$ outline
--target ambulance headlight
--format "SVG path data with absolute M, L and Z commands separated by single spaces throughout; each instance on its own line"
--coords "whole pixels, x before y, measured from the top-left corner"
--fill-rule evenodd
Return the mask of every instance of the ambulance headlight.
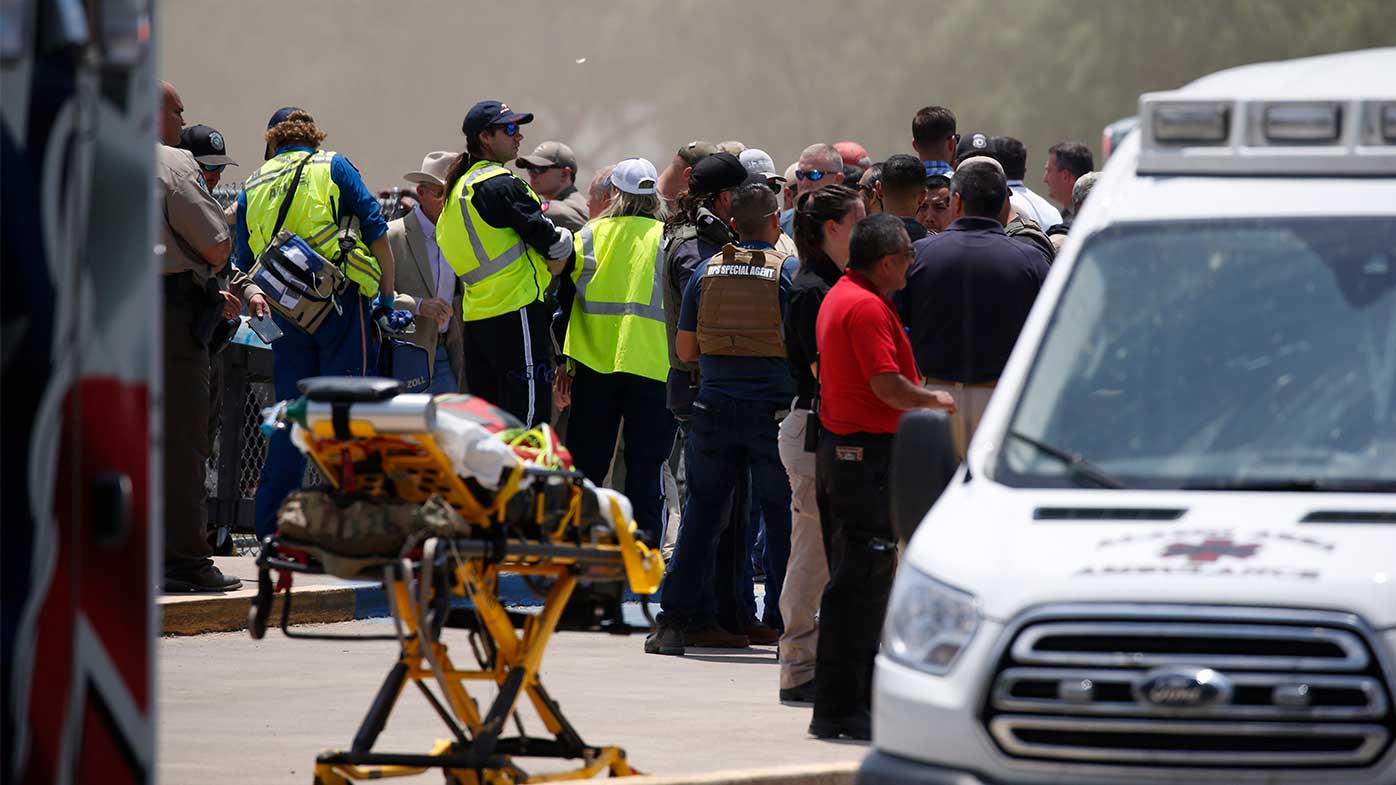
M 891 595 L 884 629 L 883 652 L 902 664 L 937 675 L 945 674 L 951 669 L 962 650 L 968 646 L 979 624 L 979 612 L 975 598 L 971 595 L 942 583 L 906 564 L 898 573 Z

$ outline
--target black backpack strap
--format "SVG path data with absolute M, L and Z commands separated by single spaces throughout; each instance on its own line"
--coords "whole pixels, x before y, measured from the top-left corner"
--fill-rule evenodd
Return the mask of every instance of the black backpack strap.
M 288 215 L 295 194 L 298 188 L 302 172 L 309 161 L 316 154 L 312 152 L 303 158 L 294 173 L 291 185 L 281 204 L 275 224 L 270 236 L 273 240 L 281 230 Z

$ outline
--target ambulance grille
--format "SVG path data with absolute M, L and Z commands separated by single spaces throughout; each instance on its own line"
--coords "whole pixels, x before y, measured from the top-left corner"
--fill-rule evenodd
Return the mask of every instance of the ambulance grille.
M 1036 611 L 1018 623 L 998 664 L 984 708 L 983 724 L 998 747 L 1008 756 L 1027 760 L 1191 768 L 1360 768 L 1374 765 L 1396 738 L 1396 721 L 1390 677 L 1363 627 L 1354 616 L 1296 610 L 1138 606 L 1074 606 Z

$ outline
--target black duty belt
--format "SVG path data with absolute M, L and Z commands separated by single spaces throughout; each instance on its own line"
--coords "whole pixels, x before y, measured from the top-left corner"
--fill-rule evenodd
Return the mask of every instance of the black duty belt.
M 185 271 L 180 273 L 166 274 L 162 276 L 166 304 L 179 306 L 195 303 L 201 304 L 204 296 L 204 287 L 196 280 L 192 271 Z

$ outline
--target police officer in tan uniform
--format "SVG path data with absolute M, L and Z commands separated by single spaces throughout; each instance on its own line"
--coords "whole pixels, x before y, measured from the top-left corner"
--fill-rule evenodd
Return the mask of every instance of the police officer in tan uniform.
M 212 549 L 207 540 L 207 494 L 205 482 L 211 441 L 208 431 L 210 368 L 209 345 L 217 321 L 223 316 L 224 298 L 211 278 L 226 265 L 232 248 L 230 233 L 221 208 L 207 191 L 192 153 L 178 148 L 183 122 L 183 102 L 171 84 L 164 82 L 156 169 L 161 226 L 164 317 L 163 350 L 164 372 L 163 430 L 164 440 L 164 590 L 168 592 L 219 592 L 240 588 L 241 580 L 223 574 L 211 561 Z

